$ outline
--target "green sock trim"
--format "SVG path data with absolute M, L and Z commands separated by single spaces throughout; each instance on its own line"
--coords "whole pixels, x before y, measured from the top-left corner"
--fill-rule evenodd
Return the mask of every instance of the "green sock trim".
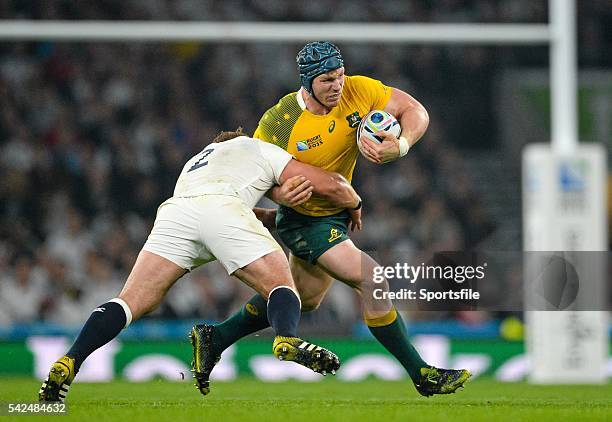
M 215 353 L 220 353 L 240 339 L 250 334 L 254 333 L 270 326 L 267 316 L 267 302 L 261 295 L 256 294 L 243 306 L 234 314 L 224 321 L 217 325 L 213 331 L 213 345 Z
M 406 370 L 413 381 L 416 382 L 421 378 L 421 368 L 428 367 L 427 363 L 423 361 L 419 354 L 409 341 L 406 328 L 400 314 L 397 312 L 397 318 L 390 325 L 375 327 L 368 327 L 370 331 L 374 336 L 402 365 Z

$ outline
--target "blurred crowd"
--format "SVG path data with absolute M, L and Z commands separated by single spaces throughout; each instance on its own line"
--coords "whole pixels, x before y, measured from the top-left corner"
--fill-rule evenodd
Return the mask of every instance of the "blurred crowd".
M 299 89 L 294 58 L 300 44 L 115 43 L 4 43 L 0 44 L 0 325 L 41 320 L 70 324 L 81 324 L 92 308 L 117 295 L 154 221 L 157 206 L 170 195 L 184 161 L 203 148 L 218 131 L 242 126 L 252 134 L 262 113 L 284 94 Z M 510 66 L 547 65 L 546 48 L 522 48 L 391 46 L 341 44 L 348 74 L 365 74 L 411 93 L 429 109 L 432 124 L 422 142 L 402 161 L 379 167 L 360 158 L 353 183 L 364 198 L 364 230 L 352 237 L 362 249 L 373 251 L 459 250 L 476 246 L 495 230 L 495 222 L 485 211 L 464 159 L 472 148 L 494 148 L 496 137 L 491 85 L 498 71 Z M 7 1 L 0 3 L 0 18 L 56 19 L 279 20 L 295 21 L 546 22 L 546 1 L 390 1 L 382 4 L 363 1 L 337 1 L 332 14 L 325 1 L 162 1 L 126 0 L 89 2 L 55 1 Z M 152 317 L 220 319 L 233 312 L 253 292 L 225 274 L 217 263 L 183 277 Z M 608 66 L 612 58 L 603 48 L 610 45 L 612 14 L 605 1 L 580 2 L 580 62 L 587 66 Z M 355 295 L 345 286 L 335 286 L 320 311 L 305 320 L 324 320 L 350 324 L 359 319 L 360 311 Z

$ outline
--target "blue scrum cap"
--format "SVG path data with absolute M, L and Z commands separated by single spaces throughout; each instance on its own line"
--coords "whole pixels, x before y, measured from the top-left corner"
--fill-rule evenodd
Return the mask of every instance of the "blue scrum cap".
M 307 44 L 300 50 L 296 58 L 300 75 L 301 85 L 305 88 L 307 92 L 312 93 L 312 81 L 319 75 L 344 66 L 343 58 L 338 47 L 332 43 L 327 41 L 315 41 Z

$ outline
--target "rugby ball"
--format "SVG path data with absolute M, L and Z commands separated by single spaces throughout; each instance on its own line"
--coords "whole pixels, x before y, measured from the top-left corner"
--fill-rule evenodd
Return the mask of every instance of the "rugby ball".
M 381 143 L 383 138 L 375 135 L 378 131 L 388 131 L 397 137 L 399 137 L 401 130 L 399 123 L 393 115 L 381 110 L 373 110 L 362 119 L 360 123 L 356 134 L 358 147 L 362 153 L 361 137 L 363 136 L 377 143 Z

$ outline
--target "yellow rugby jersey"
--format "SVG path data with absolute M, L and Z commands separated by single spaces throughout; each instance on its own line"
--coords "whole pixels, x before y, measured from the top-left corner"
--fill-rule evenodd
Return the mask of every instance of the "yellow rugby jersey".
M 359 151 L 356 142 L 356 131 L 362 117 L 374 109 L 384 109 L 391 96 L 391 88 L 374 79 L 363 76 L 346 76 L 340 103 L 325 115 L 316 115 L 303 108 L 298 100 L 299 91 L 286 95 L 274 106 L 265 112 L 261 119 L 253 137 L 272 143 L 284 149 L 300 161 L 331 171 L 339 173 L 351 181 Z M 300 213 L 312 216 L 323 216 L 335 214 L 342 210 L 325 200 L 315 197 L 295 208 Z

